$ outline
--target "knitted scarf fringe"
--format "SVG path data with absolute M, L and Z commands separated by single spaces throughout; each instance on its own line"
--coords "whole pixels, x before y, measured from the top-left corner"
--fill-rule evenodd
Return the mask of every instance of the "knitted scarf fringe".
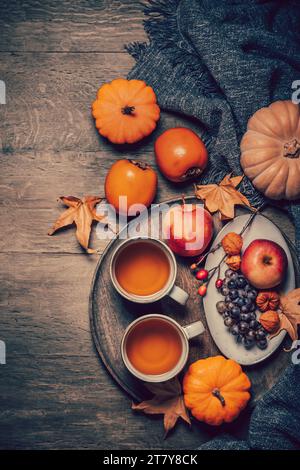
M 220 90 L 216 82 L 202 63 L 200 63 L 198 55 L 195 51 L 184 38 L 180 31 L 180 25 L 178 20 L 181 0 L 150 0 L 146 3 L 141 3 L 144 7 L 144 13 L 146 17 L 144 21 L 144 28 L 148 36 L 150 43 L 150 47 L 153 46 L 159 51 L 164 50 L 169 60 L 172 64 L 173 68 L 177 67 L 179 74 L 186 74 L 197 79 L 201 92 L 207 96 L 213 94 L 219 94 Z M 142 60 L 149 47 L 147 43 L 132 42 L 125 46 L 126 51 L 138 62 Z
M 189 44 L 181 34 L 179 21 L 181 0 L 148 0 L 147 3 L 142 3 L 146 18 L 144 21 L 144 28 L 148 36 L 150 44 L 143 42 L 134 42 L 130 43 L 125 46 L 126 51 L 134 58 L 136 62 L 142 61 L 147 53 L 152 48 L 164 52 L 174 68 L 177 67 L 179 76 L 187 75 L 196 79 L 199 86 L 199 91 L 206 96 L 218 95 L 220 92 L 218 85 L 200 60 L 195 50 Z M 220 182 L 228 171 L 227 164 L 217 165 L 213 165 L 211 161 L 208 169 L 199 182 L 201 184 L 206 184 L 210 182 Z M 254 207 L 261 206 L 264 200 L 263 196 L 256 191 L 248 179 L 245 177 L 240 185 L 240 189 Z M 202 137 L 208 149 L 212 140 L 207 134 L 200 137 Z

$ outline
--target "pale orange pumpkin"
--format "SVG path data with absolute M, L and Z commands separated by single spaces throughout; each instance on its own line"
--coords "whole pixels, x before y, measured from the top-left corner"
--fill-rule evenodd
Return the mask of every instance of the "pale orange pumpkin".
M 231 359 L 225 359 L 222 355 L 199 360 L 191 364 L 185 376 L 183 381 L 184 401 L 187 408 L 191 410 L 192 415 L 197 419 L 211 425 L 219 425 L 225 422 L 232 422 L 246 406 L 250 398 L 249 390 L 251 386 L 250 380 L 242 370 L 240 365 Z
M 148 135 L 153 131 L 160 116 L 160 109 L 156 101 L 156 96 L 152 88 L 143 81 L 139 80 L 128 80 L 121 78 L 112 81 L 101 86 L 97 94 L 97 98 L 92 105 L 92 114 L 96 121 L 95 125 L 101 135 L 107 138 L 112 142 L 117 144 L 132 143 L 136 142 Z
M 300 107 L 290 100 L 273 102 L 269 107 L 262 108 L 255 112 L 248 122 L 247 131 L 244 135 L 241 142 L 241 165 L 245 174 L 252 182 L 256 189 L 263 193 L 268 197 L 272 199 L 282 199 L 293 200 L 300 197 Z

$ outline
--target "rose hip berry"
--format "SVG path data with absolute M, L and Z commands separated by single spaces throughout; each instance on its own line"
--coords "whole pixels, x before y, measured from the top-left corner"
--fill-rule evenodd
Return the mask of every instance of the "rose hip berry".
M 200 286 L 198 290 L 198 294 L 202 297 L 204 297 L 206 295 L 207 289 L 206 285 L 201 285 L 203 286 Z
M 201 269 L 197 272 L 196 277 L 199 280 L 206 280 L 208 276 L 208 271 L 205 269 Z

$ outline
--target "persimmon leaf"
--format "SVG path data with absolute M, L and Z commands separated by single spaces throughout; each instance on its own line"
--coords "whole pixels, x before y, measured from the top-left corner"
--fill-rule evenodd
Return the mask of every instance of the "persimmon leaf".
M 164 414 L 164 420 L 165 438 L 168 433 L 175 425 L 178 419 L 181 418 L 190 425 L 190 420 L 184 403 L 181 385 L 178 379 L 175 378 L 163 383 L 159 383 L 145 384 L 146 388 L 154 395 L 152 399 L 144 401 L 139 404 L 132 404 L 132 410 L 142 411 L 147 414 Z
M 195 185 L 195 194 L 197 198 L 204 201 L 206 209 L 211 213 L 219 212 L 221 220 L 233 219 L 235 214 L 235 205 L 245 205 L 251 208 L 250 203 L 246 197 L 235 188 L 242 182 L 243 176 L 232 177 L 228 173 L 219 184 Z
M 298 326 L 300 323 L 300 288 L 298 288 L 293 290 L 286 295 L 280 297 L 280 307 L 281 313 L 279 313 L 280 320 L 280 324 L 278 330 L 270 336 L 270 340 L 271 339 L 279 334 L 282 330 L 286 330 L 293 342 L 298 339 Z
M 76 225 L 76 237 L 81 246 L 89 253 L 93 253 L 97 251 L 89 248 L 89 242 L 91 227 L 93 220 L 107 224 L 105 216 L 96 213 L 96 205 L 102 201 L 102 198 L 95 196 L 86 196 L 81 199 L 71 196 L 61 196 L 59 199 L 69 208 L 64 211 L 56 221 L 48 233 L 48 235 L 52 235 L 61 228 L 74 224 Z

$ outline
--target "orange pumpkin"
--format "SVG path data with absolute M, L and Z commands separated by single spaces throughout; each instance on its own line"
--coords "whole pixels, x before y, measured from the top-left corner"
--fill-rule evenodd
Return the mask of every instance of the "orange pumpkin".
M 97 98 L 92 105 L 92 114 L 96 121 L 95 125 L 101 135 L 108 138 L 112 142 L 117 144 L 132 143 L 136 142 L 148 135 L 153 131 L 160 116 L 160 109 L 156 102 L 156 96 L 152 88 L 143 81 L 139 80 L 128 80 L 121 78 L 116 79 L 109 83 L 102 85 L 97 94 Z
M 189 368 L 185 376 L 183 381 L 184 401 L 187 408 L 191 410 L 192 415 L 197 419 L 211 425 L 219 425 L 225 422 L 232 422 L 246 406 L 250 397 L 249 391 L 251 384 L 249 379 L 246 374 L 242 371 L 241 366 L 231 359 L 225 359 L 222 355 L 199 360 L 192 364 Z
M 106 198 L 111 205 L 113 205 L 117 212 L 124 214 L 128 213 L 128 209 L 134 204 L 142 204 L 148 207 L 155 197 L 157 186 L 157 176 L 155 172 L 148 164 L 132 160 L 123 159 L 114 163 L 107 174 L 105 182 L 105 192 Z M 120 207 L 120 199 L 121 195 L 127 197 L 127 212 L 124 208 Z
M 283 199 L 292 200 L 300 197 L 300 106 L 287 100 L 274 102 L 268 107 L 262 108 L 255 112 L 248 122 L 247 131 L 244 135 L 241 142 L 241 165 L 245 174 L 252 182 L 254 186 L 268 197 L 272 199 Z

